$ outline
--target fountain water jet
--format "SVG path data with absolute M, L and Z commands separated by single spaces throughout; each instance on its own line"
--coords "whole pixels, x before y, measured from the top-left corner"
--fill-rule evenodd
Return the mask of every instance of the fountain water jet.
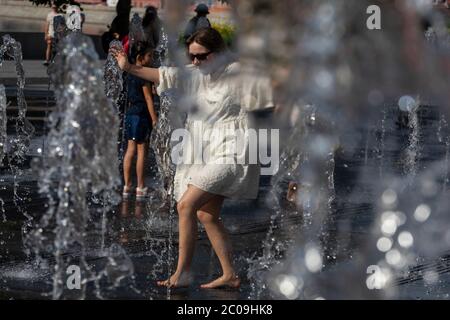
M 7 103 L 5 91 L 5 87 L 2 85 L 0 85 L 0 163 L 2 163 L 6 153 L 7 137 L 7 112 L 6 114 Z
M 55 86 L 56 110 L 49 116 L 50 130 L 47 138 L 48 144 L 45 167 L 40 170 L 40 192 L 47 195 L 49 199 L 49 208 L 28 238 L 29 246 L 39 258 L 52 253 L 56 261 L 55 272 L 53 279 L 53 298 L 58 299 L 70 295 L 64 283 L 65 271 L 71 264 L 80 267 L 83 277 L 82 287 L 77 298 L 84 298 L 87 282 L 98 279 L 86 261 L 86 247 L 85 243 L 86 229 L 90 220 L 89 209 L 86 200 L 87 192 L 91 190 L 95 194 L 106 191 L 106 195 L 118 185 L 120 181 L 117 172 L 117 155 L 114 141 L 109 138 L 117 131 L 118 123 L 116 112 L 105 96 L 101 86 L 103 77 L 99 63 L 98 56 L 90 39 L 78 33 L 73 33 L 66 36 L 60 44 L 59 53 L 56 57 L 54 72 L 50 75 Z M 117 203 L 117 196 L 109 194 L 110 203 Z M 67 255 L 71 251 L 78 254 Z

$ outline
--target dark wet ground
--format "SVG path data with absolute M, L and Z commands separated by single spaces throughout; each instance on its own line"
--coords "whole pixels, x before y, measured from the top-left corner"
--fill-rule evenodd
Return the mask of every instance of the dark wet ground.
M 106 270 L 111 252 L 116 252 L 115 259 L 127 265 L 130 258 L 134 271 L 133 276 L 124 278 L 112 287 L 116 275 L 114 270 L 99 280 L 100 291 L 91 282 L 87 288 L 86 298 L 167 299 L 167 290 L 155 287 L 155 279 L 166 278 L 168 269 L 169 221 L 167 211 L 154 212 L 154 203 L 136 202 L 133 198 L 114 207 L 110 210 L 105 210 L 90 197 L 91 220 L 86 238 L 86 261 L 93 270 Z M 372 120 L 372 127 L 362 124 L 357 136 L 352 133 L 351 140 L 356 142 L 351 151 L 342 148 L 336 155 L 335 182 L 336 200 L 323 228 L 330 256 L 327 263 L 334 265 L 344 264 L 351 259 L 352 253 L 369 240 L 375 215 L 372 203 L 375 191 L 373 177 L 379 175 L 380 169 L 385 174 L 390 172 L 400 173 L 403 165 L 395 159 L 401 158 L 401 152 L 406 146 L 409 129 L 402 125 L 403 119 L 395 109 L 389 109 L 384 125 L 386 130 L 382 132 L 380 123 L 382 118 Z M 47 252 L 45 257 L 49 264 L 47 269 L 39 268 L 34 258 L 25 254 L 23 244 L 23 234 L 29 231 L 24 225 L 28 216 L 37 221 L 47 209 L 47 198 L 39 194 L 35 174 L 29 167 L 29 160 L 21 165 L 24 171 L 16 181 L 16 197 L 13 190 L 14 179 L 7 166 L 1 167 L 0 197 L 4 202 L 0 217 L 0 299 L 51 298 L 54 259 L 51 252 Z M 262 245 L 270 225 L 270 217 L 274 212 L 269 201 L 270 180 L 265 176 L 261 181 L 261 191 L 256 201 L 226 201 L 222 214 L 225 225 L 229 231 L 234 250 L 236 267 L 243 281 L 241 290 L 200 290 L 199 285 L 219 276 L 219 265 L 204 232 L 200 232 L 193 264 L 194 281 L 189 288 L 173 290 L 170 294 L 171 299 L 247 299 L 251 297 L 252 286 L 247 279 L 248 259 L 261 254 Z M 411 299 L 421 298 L 448 298 L 450 279 L 450 257 L 443 253 L 440 259 L 423 261 L 409 274 L 398 279 L 399 297 Z M 437 108 L 424 106 L 420 109 L 421 139 L 421 157 L 418 167 L 424 167 L 431 161 L 445 157 L 445 145 L 436 140 L 436 126 L 439 119 Z M 26 92 L 29 109 L 34 112 L 32 121 L 37 130 L 30 153 L 43 144 L 45 129 L 42 121 L 55 102 L 45 97 L 45 89 Z M 285 213 L 276 223 L 275 238 L 289 240 L 302 231 L 303 217 L 286 202 L 282 202 Z M 425 285 L 422 278 L 423 272 L 429 269 L 438 270 L 441 276 L 435 285 Z M 75 250 L 69 254 L 75 262 L 81 253 Z M 175 232 L 172 243 L 174 253 L 176 253 L 177 237 Z M 14 103 L 13 90 L 8 89 L 8 99 Z M 77 297 L 77 293 L 71 292 L 66 297 Z M 150 169 L 149 184 L 153 181 Z M 384 147 L 380 142 L 384 135 Z M 124 248 L 125 256 L 120 248 Z

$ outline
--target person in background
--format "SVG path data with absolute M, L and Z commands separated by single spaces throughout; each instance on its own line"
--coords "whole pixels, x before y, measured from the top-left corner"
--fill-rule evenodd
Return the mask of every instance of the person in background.
M 109 30 L 103 33 L 101 37 L 102 46 L 105 53 L 108 54 L 110 42 L 114 40 L 120 40 L 127 54 L 129 53 L 129 40 L 128 38 L 129 30 L 130 12 L 132 7 L 131 4 L 131 0 L 118 0 L 116 7 L 117 16 L 112 21 L 110 26 L 108 26 Z
M 210 28 L 211 24 L 207 16 L 209 13 L 209 9 L 207 5 L 202 3 L 196 6 L 195 13 L 196 11 L 197 15 L 190 19 L 185 30 L 184 34 L 184 38 L 185 42 L 197 31 L 203 28 Z
M 148 42 L 151 47 L 156 48 L 158 45 L 160 39 L 160 35 L 162 23 L 158 15 L 157 7 L 152 6 L 148 6 L 145 11 L 145 13 L 142 22 L 142 26 L 144 31 L 145 41 Z
M 51 60 L 52 49 L 52 45 L 54 37 L 55 37 L 54 22 L 54 17 L 58 16 L 59 15 L 58 10 L 58 8 L 54 2 L 51 6 L 51 10 L 48 14 L 46 18 L 45 33 L 45 40 L 47 44 L 46 53 L 46 57 L 45 55 L 46 60 L 44 63 L 45 66 L 48 66 Z
M 128 106 L 125 118 L 125 125 L 126 139 L 128 142 L 123 164 L 124 180 L 123 196 L 126 200 L 130 195 L 132 182 L 131 175 L 132 161 L 137 151 L 136 171 L 137 177 L 136 199 L 138 200 L 146 198 L 147 190 L 144 179 L 144 166 L 147 149 L 147 141 L 153 127 L 155 127 L 157 122 L 157 115 L 154 107 L 152 95 L 152 84 L 141 79 L 133 75 L 129 74 L 127 78 L 128 94 Z M 147 42 L 138 42 L 134 51 L 136 54 L 132 58 L 138 66 L 144 67 L 152 64 L 153 49 Z

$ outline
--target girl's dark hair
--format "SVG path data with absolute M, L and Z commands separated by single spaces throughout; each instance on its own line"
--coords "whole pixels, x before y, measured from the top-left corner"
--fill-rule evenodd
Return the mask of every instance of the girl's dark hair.
M 127 35 L 128 35 L 129 31 L 129 17 L 127 16 L 116 16 L 113 20 L 110 27 L 110 32 L 119 34 L 120 38 L 120 40 Z
M 130 59 L 132 63 L 136 63 L 137 59 L 138 56 L 142 57 L 146 54 L 150 52 L 151 53 L 153 53 L 153 47 L 146 41 L 137 41 L 132 47 L 130 51 Z
M 159 42 L 159 35 L 161 26 L 161 22 L 158 16 L 158 12 L 156 7 L 152 6 L 148 6 L 145 11 L 145 13 L 142 21 L 142 25 L 144 32 L 146 42 L 147 40 L 155 49 Z
M 212 52 L 218 53 L 222 52 L 226 50 L 226 45 L 222 37 L 218 31 L 212 28 L 202 28 L 196 32 L 186 40 L 186 44 L 188 48 L 193 42 L 195 42 L 203 46 Z

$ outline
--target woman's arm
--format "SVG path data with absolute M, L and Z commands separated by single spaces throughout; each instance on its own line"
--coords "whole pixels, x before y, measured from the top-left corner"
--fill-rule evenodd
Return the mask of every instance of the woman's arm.
M 151 68 L 133 65 L 129 63 L 127 57 L 123 51 L 112 51 L 113 56 L 117 59 L 118 64 L 121 69 L 126 72 L 134 75 L 140 78 L 154 83 L 157 85 L 159 84 L 159 70 L 156 68 Z
M 142 88 L 146 102 L 149 113 L 152 120 L 152 122 L 153 128 L 156 124 L 158 119 L 155 111 L 153 102 L 151 86 L 150 84 L 147 84 L 142 87 Z
M 158 68 L 152 68 L 139 66 L 130 64 L 127 62 L 128 63 L 128 67 L 126 68 L 122 68 L 124 71 L 134 75 L 140 78 L 154 83 L 157 85 L 159 84 L 159 72 Z

